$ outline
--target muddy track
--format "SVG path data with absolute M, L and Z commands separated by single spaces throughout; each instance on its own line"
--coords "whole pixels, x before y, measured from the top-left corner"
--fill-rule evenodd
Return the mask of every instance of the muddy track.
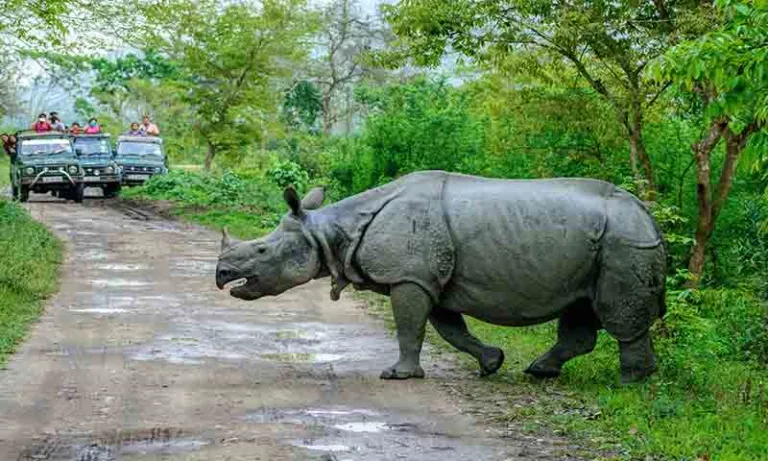
M 27 208 L 66 242 L 67 253 L 62 269 L 60 292 L 48 303 L 46 313 L 5 370 L 0 371 L 0 461 L 234 460 L 441 460 L 565 459 L 551 441 L 507 437 L 462 412 L 463 404 L 446 394 L 441 384 L 457 374 L 427 352 L 424 357 L 428 380 L 391 382 L 378 380 L 379 371 L 397 358 L 395 342 L 384 326 L 370 317 L 348 294 L 335 304 L 329 300 L 327 281 L 316 281 L 280 296 L 249 303 L 236 300 L 214 287 L 213 276 L 218 250 L 218 236 L 210 230 L 162 219 L 145 210 L 115 201 L 87 201 L 83 206 L 34 195 Z

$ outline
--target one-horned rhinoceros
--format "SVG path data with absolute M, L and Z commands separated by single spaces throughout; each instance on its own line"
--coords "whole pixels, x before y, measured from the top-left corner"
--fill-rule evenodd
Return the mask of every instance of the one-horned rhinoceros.
M 231 295 L 246 301 L 277 294 L 317 278 L 332 276 L 331 298 L 335 300 L 346 285 L 390 295 L 400 350 L 399 361 L 380 375 L 387 380 L 425 376 L 419 358 L 428 319 L 446 342 L 478 359 L 482 374 L 495 373 L 505 359 L 502 350 L 485 345 L 468 331 L 463 314 L 495 325 L 526 326 L 559 319 L 557 343 L 525 370 L 536 377 L 557 377 L 566 361 L 594 350 L 598 329 L 606 329 L 619 343 L 622 382 L 632 382 L 651 374 L 656 367 L 649 330 L 655 319 L 664 315 L 666 255 L 662 235 L 644 205 L 635 196 L 604 181 L 586 179 L 499 180 L 435 171 L 413 173 L 387 184 L 323 207 L 323 189 L 313 189 L 301 201 L 294 189 L 286 189 L 284 196 L 290 208 L 277 229 L 261 239 L 234 243 L 225 233 L 216 273 L 217 287 L 245 279 L 245 283 L 231 289 Z

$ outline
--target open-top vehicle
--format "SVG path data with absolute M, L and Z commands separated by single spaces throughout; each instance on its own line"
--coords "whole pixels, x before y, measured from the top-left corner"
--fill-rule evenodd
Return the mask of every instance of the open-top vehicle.
M 102 189 L 105 197 L 115 197 L 121 188 L 122 176 L 119 167 L 114 158 L 114 153 L 110 141 L 111 137 L 107 134 L 96 134 L 94 135 L 73 135 L 73 142 L 81 167 L 84 171 L 84 181 L 86 187 L 97 187 Z
M 30 192 L 43 193 L 50 192 L 60 197 L 82 202 L 84 189 L 83 174 L 71 140 L 69 134 L 56 132 L 40 133 L 21 132 L 16 134 L 17 140 L 17 146 L 11 160 L 11 178 L 13 197 L 23 202 L 28 200 Z
M 142 184 L 152 176 L 160 174 L 167 174 L 167 160 L 161 138 L 148 136 L 130 136 L 124 135 L 117 138 L 116 161 L 122 169 L 123 184 L 129 186 Z

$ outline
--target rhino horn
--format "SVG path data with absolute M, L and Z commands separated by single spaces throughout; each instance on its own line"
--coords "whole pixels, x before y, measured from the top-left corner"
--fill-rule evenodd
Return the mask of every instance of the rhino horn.
M 222 236 L 223 234 L 221 245 L 221 250 L 222 252 L 228 249 L 236 243 L 230 236 L 226 227 L 224 227 L 222 231 Z

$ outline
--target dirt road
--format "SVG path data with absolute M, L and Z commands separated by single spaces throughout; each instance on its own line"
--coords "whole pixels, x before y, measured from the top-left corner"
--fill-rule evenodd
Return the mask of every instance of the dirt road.
M 59 291 L 24 345 L 0 374 L 0 460 L 101 461 L 124 460 L 441 460 L 494 460 L 539 458 L 522 453 L 520 446 L 460 412 L 462 404 L 447 396 L 436 383 L 447 376 L 434 358 L 424 357 L 428 380 L 392 382 L 378 380 L 379 371 L 397 358 L 396 345 L 384 326 L 371 319 L 348 294 L 336 303 L 329 301 L 327 280 L 314 282 L 280 296 L 248 303 L 236 300 L 213 286 L 219 239 L 215 232 L 89 201 L 84 206 L 34 196 L 28 208 L 35 217 L 48 225 L 68 245 Z

